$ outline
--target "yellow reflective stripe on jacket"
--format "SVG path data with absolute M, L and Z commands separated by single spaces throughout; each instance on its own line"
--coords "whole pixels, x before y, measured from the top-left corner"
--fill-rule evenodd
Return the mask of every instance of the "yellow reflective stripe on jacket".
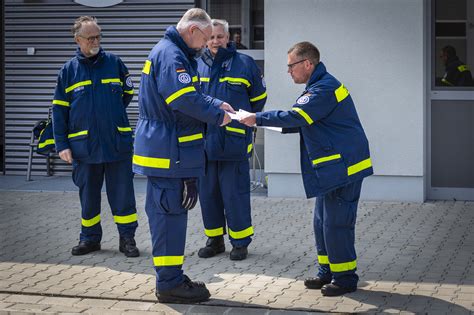
M 110 78 L 108 79 L 102 79 L 101 82 L 102 84 L 115 83 L 120 83 L 120 85 L 123 85 L 122 80 L 121 82 L 120 78 Z
M 461 72 L 467 71 L 469 70 L 469 66 L 467 65 L 461 65 L 456 68 Z
M 253 148 L 253 144 L 251 143 L 250 143 L 247 148 L 247 153 L 250 153 L 251 152 Z
M 132 214 L 124 216 L 118 216 L 114 215 L 114 222 L 118 224 L 126 224 L 136 222 L 138 218 L 137 215 L 137 213 L 133 213 L 135 214 Z
M 153 257 L 153 260 L 154 266 L 158 267 L 169 266 L 173 266 L 182 265 L 184 261 L 184 256 L 156 256 L 158 257 Z
M 133 164 L 146 167 L 155 168 L 169 169 L 170 167 L 170 159 L 160 158 L 147 157 L 143 156 L 135 155 L 133 157 Z
M 254 234 L 253 226 L 250 226 L 249 228 L 239 231 L 232 231 L 229 227 L 229 235 L 234 239 L 241 239 L 245 238 Z
M 356 269 L 357 265 L 356 260 L 353 261 L 344 263 L 338 263 L 336 264 L 330 263 L 330 268 L 331 272 L 343 272 L 352 270 Z
M 134 93 L 133 89 L 131 90 L 125 90 L 122 92 L 133 95 Z
M 67 93 L 68 93 L 78 87 L 82 86 L 91 85 L 92 83 L 92 81 L 91 80 L 87 80 L 85 81 L 81 81 L 73 85 L 66 88 L 65 91 Z
M 318 255 L 318 263 L 321 264 L 329 264 L 329 260 L 327 255 Z
M 52 104 L 64 106 L 69 107 L 70 105 L 70 103 L 66 101 L 58 100 L 54 100 L 53 99 Z
M 200 82 L 210 82 L 210 78 L 208 77 L 200 77 Z
M 246 133 L 245 129 L 230 127 L 226 126 L 225 128 L 227 131 L 243 134 L 245 135 Z
M 250 102 L 254 102 L 258 101 L 267 97 L 267 93 L 265 91 L 264 93 L 256 97 L 250 99 Z
M 90 219 L 81 219 L 82 225 L 82 226 L 86 227 L 90 227 L 95 225 L 99 223 L 100 221 L 100 214 Z
M 371 167 L 372 166 L 370 157 L 367 159 L 348 167 L 348 174 L 349 176 L 357 173 Z
M 68 134 L 68 138 L 72 138 L 84 135 L 87 135 L 88 134 L 88 130 L 83 130 L 85 131 L 75 132 L 77 133 Z
M 314 122 L 308 114 L 302 109 L 298 107 L 293 107 L 292 110 L 296 112 L 302 116 L 306 121 L 310 126 L 313 122 Z
M 313 165 L 316 165 L 325 162 L 341 158 L 341 156 L 340 154 L 336 154 L 334 155 L 328 156 L 316 159 L 312 161 Z
M 251 86 L 250 82 L 247 80 L 243 78 L 228 77 L 224 77 L 219 79 L 219 82 L 225 82 L 227 81 L 231 83 L 242 83 L 246 85 L 247 87 L 247 88 Z
M 130 127 L 117 127 L 118 130 L 124 132 L 132 131 L 132 128 Z
M 204 231 L 206 236 L 211 237 L 219 236 L 224 235 L 224 228 L 222 227 L 214 229 L 205 229 Z
M 339 102 L 340 102 L 346 98 L 349 94 L 348 90 L 344 86 L 342 83 L 341 86 L 337 89 L 335 91 L 335 95 L 338 103 Z
M 144 66 L 142 70 L 142 72 L 148 75 L 150 74 L 151 65 L 151 61 L 150 60 L 146 60 Z
M 198 82 L 198 77 L 197 76 L 193 76 L 192 78 L 192 82 Z
M 43 142 L 38 144 L 38 148 L 40 148 L 40 149 L 46 146 L 51 144 L 55 144 L 55 140 L 53 139 L 48 139 Z
M 165 101 L 168 105 L 173 101 L 178 98 L 184 94 L 191 92 L 196 91 L 196 90 L 194 86 L 190 86 L 185 88 L 184 88 L 177 91 L 169 96 Z
M 180 137 L 178 138 L 178 142 L 183 143 L 183 142 L 187 142 L 200 139 L 204 138 L 202 133 L 197 133 L 199 134 L 195 134 L 187 136 Z

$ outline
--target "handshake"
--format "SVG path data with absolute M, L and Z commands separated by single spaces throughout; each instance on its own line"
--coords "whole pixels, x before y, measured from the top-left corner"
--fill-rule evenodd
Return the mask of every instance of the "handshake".
M 225 102 L 219 107 L 225 111 L 225 115 L 224 120 L 221 126 L 227 125 L 227 124 L 231 122 L 231 120 L 237 120 L 241 123 L 246 125 L 250 127 L 255 126 L 256 122 L 256 117 L 255 113 L 248 112 L 244 110 L 240 109 L 236 112 L 231 106 L 231 105 Z

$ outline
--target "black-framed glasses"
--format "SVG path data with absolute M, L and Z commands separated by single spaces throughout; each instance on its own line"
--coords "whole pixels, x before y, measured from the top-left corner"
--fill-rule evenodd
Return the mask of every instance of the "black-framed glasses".
M 102 34 L 99 34 L 99 35 L 87 37 L 81 36 L 83 35 L 78 35 L 78 36 L 83 38 L 87 40 L 89 43 L 93 43 L 96 41 L 94 40 L 100 41 L 102 37 Z
M 288 69 L 291 70 L 292 70 L 294 66 L 307 60 L 308 59 L 302 59 L 302 60 L 289 64 L 287 64 Z

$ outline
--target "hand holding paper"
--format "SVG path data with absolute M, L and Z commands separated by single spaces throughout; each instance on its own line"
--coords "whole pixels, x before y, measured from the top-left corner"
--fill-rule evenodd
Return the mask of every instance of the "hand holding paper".
M 254 113 L 248 112 L 243 110 L 239 110 L 238 114 L 239 116 L 239 122 L 246 125 L 250 127 L 255 126 L 256 122 L 256 114 Z

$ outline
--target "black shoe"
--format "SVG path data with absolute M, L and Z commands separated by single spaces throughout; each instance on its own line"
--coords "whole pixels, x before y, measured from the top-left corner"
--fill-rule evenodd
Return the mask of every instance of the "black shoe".
M 94 251 L 97 251 L 101 249 L 100 243 L 98 243 L 87 241 L 80 241 L 78 245 L 72 248 L 71 253 L 73 255 L 84 255 Z
M 124 238 L 120 237 L 119 246 L 119 251 L 125 254 L 125 256 L 130 257 L 138 257 L 140 254 L 135 242 L 134 238 Z
M 247 258 L 248 252 L 247 247 L 236 247 L 238 246 L 234 247 L 233 248 L 230 253 L 230 259 L 233 260 L 243 260 Z
M 321 288 L 321 292 L 323 296 L 339 296 L 344 294 L 347 293 L 355 292 L 357 289 L 357 287 L 341 287 L 337 285 L 331 283 L 325 285 Z
M 206 243 L 206 246 L 198 250 L 198 256 L 201 258 L 209 258 L 214 256 L 225 251 L 225 247 L 224 240 L 223 236 L 219 236 L 215 237 L 209 237 Z
M 160 303 L 181 303 L 185 304 L 190 303 L 194 303 L 206 301 L 210 298 L 210 293 L 203 282 L 194 282 L 189 279 L 185 274 L 184 276 L 185 281 L 176 287 L 169 290 L 156 290 L 156 297 Z
M 306 288 L 311 289 L 320 289 L 325 285 L 331 283 L 331 281 L 326 281 L 318 277 L 314 277 L 316 278 L 309 278 L 305 279 L 304 284 Z

